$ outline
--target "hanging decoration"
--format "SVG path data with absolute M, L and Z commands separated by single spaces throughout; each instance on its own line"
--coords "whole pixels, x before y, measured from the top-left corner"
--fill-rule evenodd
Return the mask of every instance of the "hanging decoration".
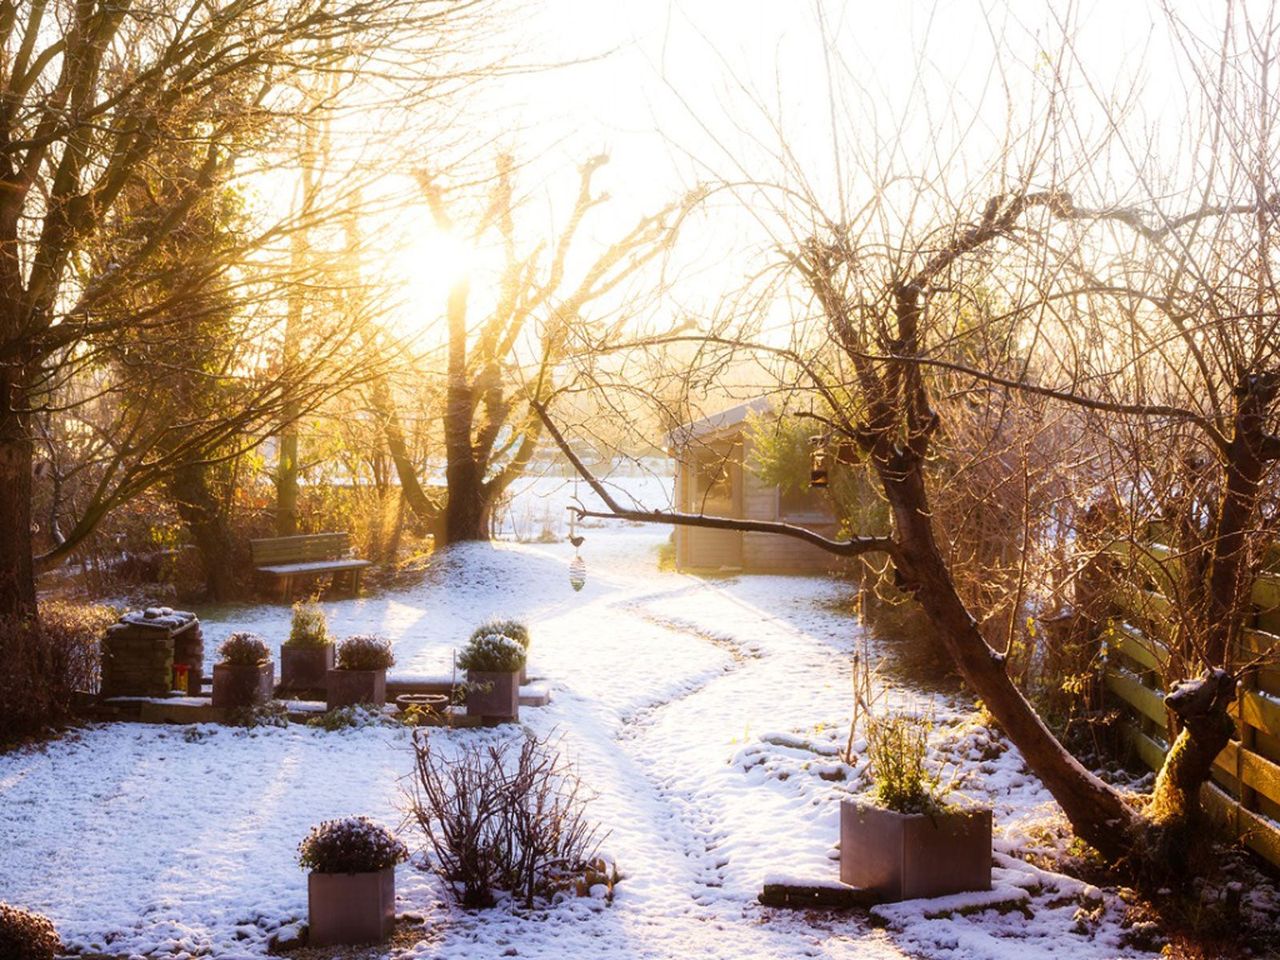
M 811 456 L 811 475 L 809 484 L 811 488 L 824 488 L 828 486 L 829 480 L 829 454 L 827 448 L 828 438 L 822 434 L 810 438 L 813 448 Z
M 581 591 L 585 584 L 586 580 L 586 566 L 581 556 L 576 553 L 574 557 L 570 562 L 569 567 L 569 582 L 575 592 Z
M 570 507 L 569 536 L 569 542 L 574 546 L 575 554 L 569 564 L 569 582 L 575 592 L 581 591 L 586 581 L 586 566 L 578 551 L 584 541 L 584 537 L 576 533 L 576 522 L 578 514 L 574 507 Z M 575 478 L 575 502 L 577 502 L 577 478 Z

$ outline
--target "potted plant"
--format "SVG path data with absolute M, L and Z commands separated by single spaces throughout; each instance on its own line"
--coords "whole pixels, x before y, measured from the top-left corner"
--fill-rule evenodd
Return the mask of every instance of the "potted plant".
M 362 815 L 324 822 L 314 827 L 299 845 L 299 864 L 308 871 L 309 946 L 382 942 L 391 935 L 395 916 L 395 866 L 408 859 L 408 849 L 385 828 Z
M 363 703 L 381 708 L 385 703 L 386 670 L 395 663 L 390 641 L 374 635 L 356 635 L 346 639 L 338 646 L 336 668 L 327 672 L 327 705 L 329 710 Z
M 840 835 L 841 839 L 840 877 L 843 882 L 870 892 L 883 901 L 933 897 L 965 891 L 991 889 L 991 809 L 948 803 L 938 778 L 925 769 L 929 721 L 899 713 L 868 720 L 867 747 L 869 768 L 875 783 L 874 802 L 847 800 L 841 803 Z
M 315 691 L 325 689 L 327 673 L 335 666 L 335 648 L 328 629 L 324 611 L 317 602 L 311 600 L 294 604 L 290 637 L 281 647 L 281 690 L 290 692 Z
M 274 667 L 268 647 L 260 636 L 248 632 L 237 632 L 230 635 L 218 650 L 222 660 L 213 667 L 212 705 L 216 707 L 237 708 L 251 707 L 272 700 L 274 685 Z
M 52 960 L 63 953 L 64 946 L 52 922 L 43 915 L 0 902 L 0 956 L 8 960 Z
M 503 634 L 491 633 L 471 639 L 458 658 L 458 664 L 467 671 L 466 690 L 467 714 L 493 720 L 513 720 L 519 717 L 519 675 L 525 663 L 525 648 L 517 641 Z
M 509 637 L 519 643 L 525 649 L 526 661 L 531 640 L 528 628 L 524 622 L 513 619 L 499 619 L 495 618 L 482 624 L 471 634 L 470 641 L 474 641 L 479 638 L 491 634 L 498 634 Z M 528 682 L 527 663 L 520 668 L 519 683 L 523 685 Z

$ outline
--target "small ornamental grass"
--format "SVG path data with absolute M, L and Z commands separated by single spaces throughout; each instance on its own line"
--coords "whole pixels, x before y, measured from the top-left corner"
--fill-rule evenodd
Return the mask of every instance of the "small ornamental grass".
M 264 640 L 256 634 L 249 632 L 237 632 L 230 635 L 218 649 L 223 663 L 233 665 L 256 666 L 270 659 L 270 651 Z
M 62 951 L 63 945 L 52 922 L 42 915 L 0 902 L 0 956 L 7 960 L 51 960 Z
M 286 643 L 291 646 L 320 647 L 331 645 L 333 641 L 328 631 L 326 615 L 320 605 L 313 600 L 296 602 L 292 609 L 292 621 L 290 635 Z
M 338 646 L 336 668 L 343 670 L 386 670 L 395 664 L 391 641 L 375 635 L 356 635 L 343 640 Z
M 925 767 L 931 719 L 897 713 L 890 713 L 880 717 L 868 717 L 866 725 L 867 751 L 870 773 L 874 781 L 876 802 L 886 809 L 905 814 L 932 814 L 946 811 L 947 805 L 943 800 L 946 790 L 936 775 L 930 773 Z
M 526 657 L 525 647 L 517 640 L 499 633 L 491 633 L 477 637 L 473 637 L 459 655 L 457 664 L 466 671 L 500 673 L 517 673 L 525 665 Z
M 513 619 L 504 619 L 494 618 L 483 623 L 472 632 L 470 639 L 471 643 L 490 634 L 496 634 L 508 637 L 516 641 L 527 651 L 530 644 L 530 636 L 528 628 L 524 622 Z
M 393 866 L 408 860 L 408 848 L 386 828 L 363 815 L 321 822 L 311 830 L 298 846 L 298 862 L 302 868 L 320 873 L 359 873 L 376 872 Z

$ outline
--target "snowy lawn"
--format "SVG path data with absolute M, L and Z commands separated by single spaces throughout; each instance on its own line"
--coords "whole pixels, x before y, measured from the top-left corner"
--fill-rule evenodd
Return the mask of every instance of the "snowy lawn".
M 1025 772 L 1017 752 L 982 726 L 963 704 L 936 701 L 936 740 L 945 756 L 962 757 L 972 776 L 962 790 L 995 805 L 998 890 L 1016 909 L 964 898 L 948 910 L 918 902 L 879 909 L 873 917 L 764 908 L 754 901 L 766 877 L 830 881 L 836 878 L 839 799 L 868 788 L 861 767 L 839 762 L 849 710 L 848 658 L 858 637 L 854 620 L 838 604 L 848 586 L 817 578 L 746 577 L 712 581 L 656 571 L 656 552 L 668 531 L 614 526 L 586 531 L 587 587 L 575 595 L 566 582 L 571 548 L 564 545 L 464 546 L 438 559 L 422 586 L 384 596 L 324 604 L 335 634 L 378 631 L 394 640 L 398 674 L 445 673 L 473 626 L 489 614 L 525 617 L 532 624 L 531 674 L 546 677 L 555 697 L 549 707 L 523 710 L 523 723 L 540 734 L 555 731 L 596 797 L 592 814 L 611 831 L 602 849 L 624 874 L 614 903 L 570 897 L 533 917 L 505 907 L 469 913 L 447 905 L 437 879 L 420 868 L 422 840 L 411 828 L 403 835 L 419 855 L 398 870 L 399 911 L 425 918 L 420 939 L 394 953 L 406 957 L 769 957 L 1110 958 L 1147 956 L 1123 945 L 1116 896 L 1031 866 L 1011 854 L 1061 842 L 1061 819 L 1049 795 Z M 379 726 L 333 733 L 297 726 L 253 730 L 120 724 L 91 728 L 39 750 L 0 758 L 0 898 L 48 913 L 73 948 L 114 955 L 247 957 L 264 955 L 272 932 L 305 916 L 306 879 L 293 860 L 297 843 L 318 820 L 360 812 L 400 825 L 412 755 L 407 731 Z M 203 622 L 210 649 L 233 629 L 256 629 L 276 647 L 288 632 L 288 607 L 259 605 Z M 433 732 L 442 750 L 467 738 L 513 736 L 516 729 Z

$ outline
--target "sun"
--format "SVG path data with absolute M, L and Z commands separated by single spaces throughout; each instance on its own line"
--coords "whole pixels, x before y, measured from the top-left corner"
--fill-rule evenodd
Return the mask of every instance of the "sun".
M 406 326 L 416 329 L 428 327 L 444 316 L 450 292 L 462 281 L 471 282 L 476 272 L 477 256 L 475 245 L 459 231 L 426 223 L 407 232 L 387 258 L 386 268 L 389 280 L 399 291 L 399 311 Z

